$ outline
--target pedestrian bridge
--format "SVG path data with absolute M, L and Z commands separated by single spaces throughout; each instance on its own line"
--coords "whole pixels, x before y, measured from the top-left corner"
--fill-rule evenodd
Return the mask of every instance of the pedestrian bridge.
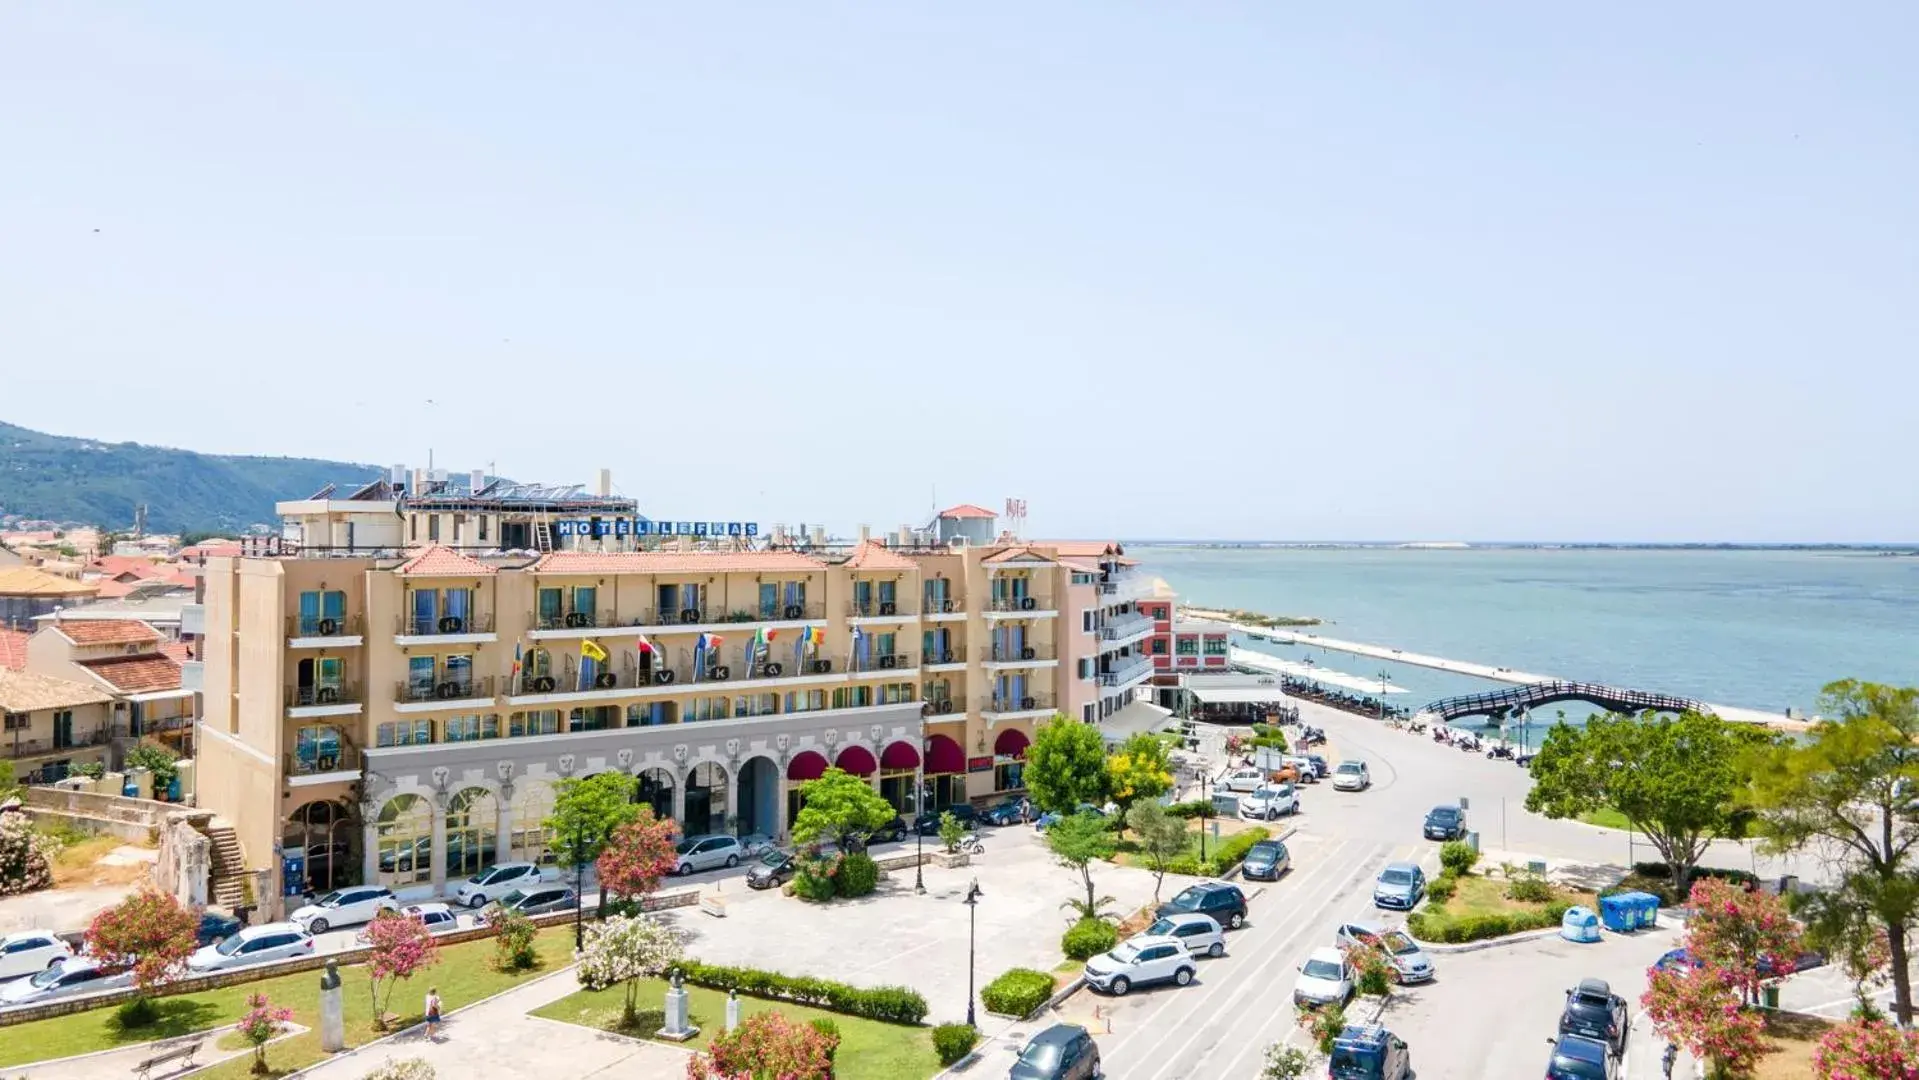
M 1554 680 L 1518 685 L 1483 693 L 1446 698 L 1428 704 L 1420 710 L 1419 716 L 1428 720 L 1447 723 L 1474 716 L 1483 716 L 1496 723 L 1509 716 L 1543 706 L 1565 701 L 1582 701 L 1612 712 L 1634 714 L 1648 711 L 1668 713 L 1691 711 L 1709 713 L 1713 711 L 1710 705 L 1693 699 L 1590 683 Z

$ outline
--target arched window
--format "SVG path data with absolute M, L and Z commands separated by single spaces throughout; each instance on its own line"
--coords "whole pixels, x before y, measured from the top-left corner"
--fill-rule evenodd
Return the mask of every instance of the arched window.
M 446 827 L 447 859 L 447 877 L 453 879 L 470 876 L 494 861 L 495 841 L 497 835 L 498 803 L 493 793 L 485 788 L 473 787 L 458 792 L 449 802 Z
M 510 844 L 510 859 L 546 864 L 555 862 L 550 848 L 551 834 L 544 822 L 553 811 L 554 795 L 551 785 L 543 781 L 523 779 L 516 782 L 516 789 L 512 805 L 513 828 Z
M 379 883 L 392 888 L 402 888 L 431 880 L 432 806 L 423 796 L 409 793 L 393 797 L 380 811 L 376 826 Z

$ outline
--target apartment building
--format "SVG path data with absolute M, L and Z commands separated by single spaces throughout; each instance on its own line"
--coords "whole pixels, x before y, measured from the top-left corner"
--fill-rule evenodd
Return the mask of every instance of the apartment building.
M 112 738 L 126 745 L 149 737 L 165 743 L 182 756 L 191 756 L 195 694 L 183 686 L 181 664 L 163 651 L 169 640 L 154 626 L 136 619 L 72 618 L 65 611 L 42 621 L 26 643 L 26 670 L 85 685 L 112 696 Z
M 404 552 L 212 557 L 205 566 L 199 679 L 205 694 L 199 742 L 199 801 L 234 824 L 249 861 L 277 896 L 360 880 L 431 890 L 497 859 L 551 860 L 545 826 L 558 780 L 617 769 L 639 779 L 638 796 L 691 833 L 785 834 L 800 806 L 799 785 L 835 766 L 865 778 L 902 813 L 1017 794 L 1034 725 L 1060 711 L 1092 717 L 1123 707 L 1152 671 L 1128 667 L 1138 645 L 1126 620 L 1138 573 L 1112 545 L 934 543 L 922 532 L 904 542 L 718 550 L 469 552 L 433 545 Z

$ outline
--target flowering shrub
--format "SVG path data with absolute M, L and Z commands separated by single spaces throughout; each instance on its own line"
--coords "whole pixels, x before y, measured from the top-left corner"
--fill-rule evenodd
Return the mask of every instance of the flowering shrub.
M 1346 1012 L 1342 1005 L 1336 1004 L 1314 1007 L 1301 1004 L 1297 1008 L 1297 1018 L 1300 1025 L 1308 1030 L 1322 1054 L 1330 1054 L 1336 1040 L 1346 1025 Z
M 254 1049 L 254 1059 L 251 1072 L 265 1075 L 268 1071 L 266 1059 L 266 1044 L 286 1030 L 286 1025 L 293 1015 L 290 1008 L 273 1006 L 266 994 L 250 994 L 247 1000 L 249 1010 L 237 1025 L 236 1030 Z
M 186 961 L 196 949 L 197 916 L 171 896 L 148 887 L 128 895 L 117 906 L 98 913 L 84 935 L 88 951 L 106 967 L 131 968 L 133 983 L 142 998 L 182 973 Z
M 621 826 L 614 832 L 597 859 L 596 867 L 603 892 L 618 899 L 630 899 L 644 896 L 656 890 L 661 879 L 675 871 L 678 858 L 675 846 L 676 825 L 670 820 L 656 818 L 650 807 L 641 807 L 637 820 Z
M 1822 1037 L 1813 1057 L 1814 1075 L 1820 1080 L 1919 1080 L 1919 1032 L 1900 1029 L 1883 1021 L 1851 1021 L 1834 1027 Z
M 1382 949 L 1376 946 L 1368 945 L 1349 950 L 1348 955 L 1355 969 L 1355 985 L 1358 992 L 1365 996 L 1383 997 L 1390 992 L 1396 973 L 1389 959 Z
M 1745 1003 L 1755 1003 L 1773 959 L 1789 962 L 1802 951 L 1802 931 L 1780 898 L 1716 878 L 1702 878 L 1694 883 L 1688 900 L 1695 912 L 1686 926 L 1686 948 L 1705 966 L 1721 969 L 1732 981 Z
M 433 1066 L 423 1058 L 416 1057 L 390 1061 L 367 1074 L 362 1080 L 437 1080 L 437 1073 Z
M 50 887 L 52 883 L 50 842 L 33 830 L 31 820 L 25 813 L 0 814 L 0 896 L 13 895 Z
M 367 962 L 376 1027 L 385 1031 L 388 1005 L 397 984 L 436 962 L 438 958 L 438 942 L 421 921 L 384 911 L 368 925 L 364 933 L 371 950 Z M 385 994 L 381 993 L 381 983 L 385 983 Z
M 537 959 L 534 943 L 537 930 L 529 917 L 517 910 L 501 910 L 492 920 L 492 925 L 496 928 L 495 955 L 496 966 L 503 971 L 525 970 L 533 967 Z
M 1710 1063 L 1713 1077 L 1734 1080 L 1751 1076 L 1761 1053 L 1765 1051 L 1764 1022 L 1758 1014 L 1744 1008 L 1740 998 L 1741 978 L 1736 974 L 1711 965 L 1687 970 L 1652 971 L 1649 987 L 1640 1000 L 1659 1035 L 1686 1048 L 1692 1055 Z
M 682 957 L 681 941 L 677 932 L 643 915 L 634 917 L 616 916 L 587 929 L 584 947 L 578 954 L 578 978 L 585 988 L 596 991 L 623 984 L 625 989 L 623 1021 L 628 1026 L 638 1023 L 637 978 L 659 976 Z
M 795 1024 L 776 1011 L 748 1015 L 735 1030 L 714 1036 L 706 1053 L 696 1054 L 688 1061 L 686 1074 L 689 1080 L 777 1077 L 781 1080 L 831 1080 L 835 1038 L 809 1025 Z

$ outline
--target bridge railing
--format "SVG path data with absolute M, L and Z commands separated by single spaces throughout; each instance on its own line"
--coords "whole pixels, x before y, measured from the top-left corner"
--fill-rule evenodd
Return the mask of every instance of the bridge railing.
M 1677 696 L 1574 681 L 1553 681 L 1520 685 L 1471 695 L 1461 695 L 1432 702 L 1419 711 L 1451 719 L 1496 710 L 1569 699 L 1582 699 L 1618 711 L 1704 711 L 1706 707 L 1702 702 Z

